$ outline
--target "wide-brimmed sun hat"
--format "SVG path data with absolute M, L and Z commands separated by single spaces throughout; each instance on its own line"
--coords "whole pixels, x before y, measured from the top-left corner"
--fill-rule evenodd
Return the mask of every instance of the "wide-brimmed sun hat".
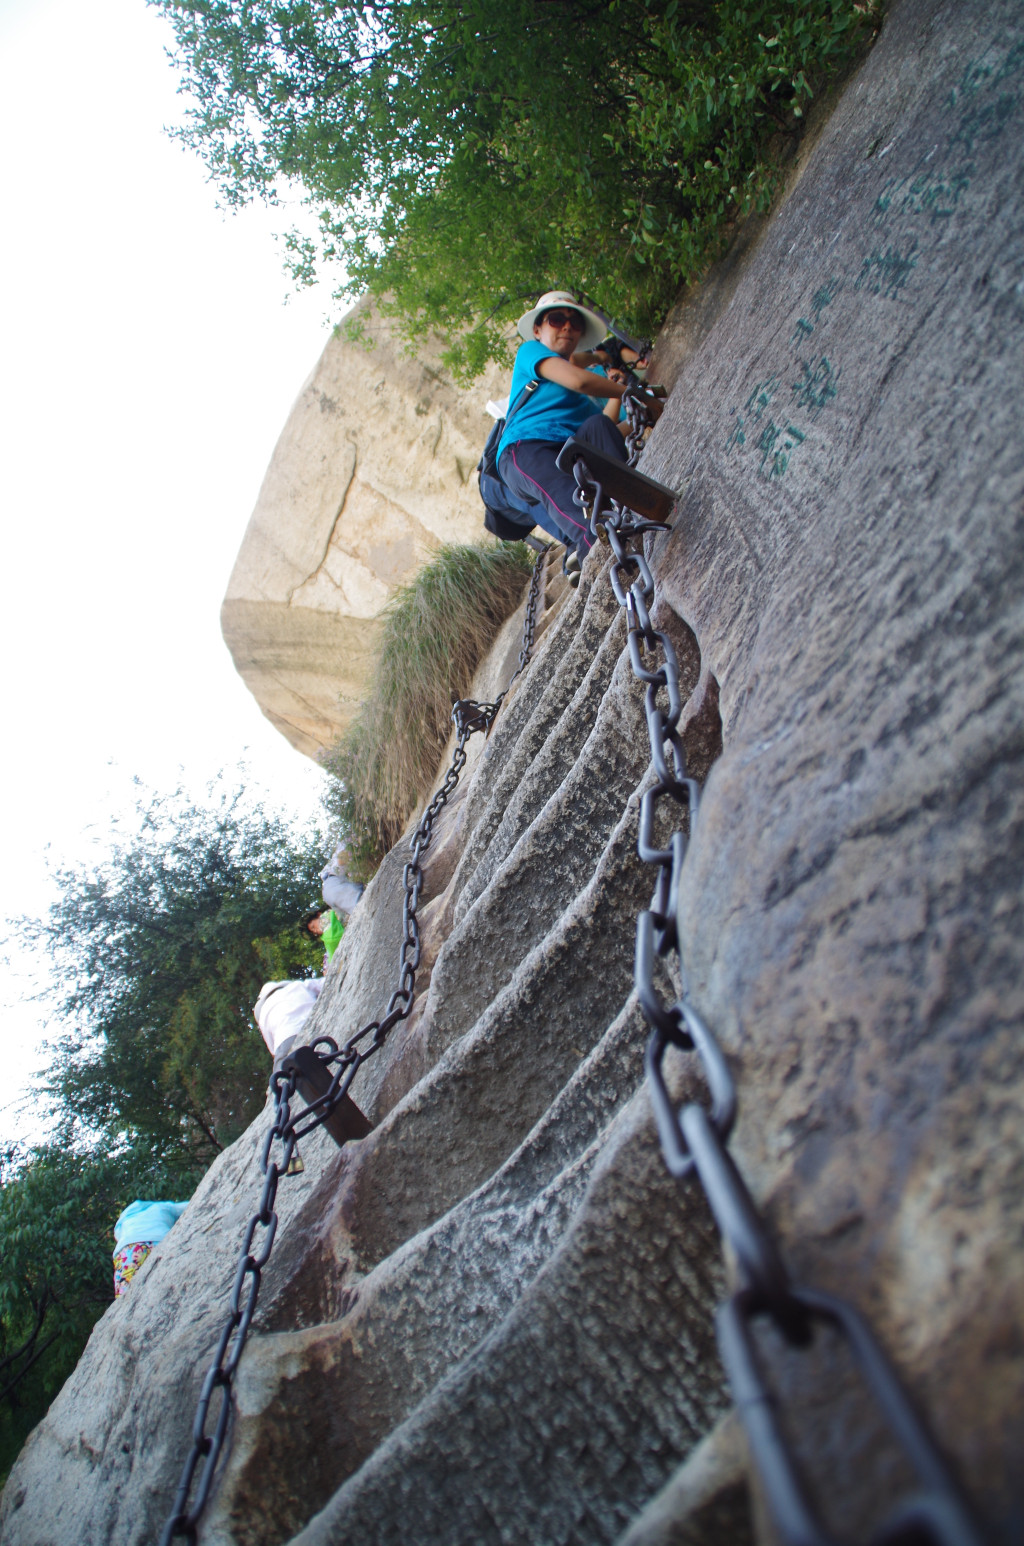
M 571 293 L 555 291 L 543 294 L 534 308 L 524 314 L 516 325 L 523 340 L 530 341 L 534 338 L 533 328 L 539 316 L 548 310 L 562 308 L 575 310 L 584 319 L 585 328 L 578 347 L 581 351 L 595 348 L 607 336 L 608 326 L 592 312 L 580 304 Z

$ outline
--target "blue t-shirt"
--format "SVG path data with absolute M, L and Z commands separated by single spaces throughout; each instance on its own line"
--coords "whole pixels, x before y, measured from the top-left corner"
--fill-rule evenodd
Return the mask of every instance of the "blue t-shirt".
M 155 1244 L 162 1240 L 186 1208 L 187 1202 L 137 1200 L 128 1205 L 115 1222 L 114 1229 L 115 1242 L 117 1251 L 130 1244 L 143 1243 Z
M 529 380 L 536 378 L 540 384 L 527 398 L 508 423 L 499 443 L 498 456 L 510 445 L 521 440 L 556 442 L 561 443 L 572 436 L 589 417 L 601 412 L 602 401 L 561 386 L 538 375 L 537 367 L 545 358 L 561 358 L 537 339 L 521 344 L 515 359 L 509 402 L 511 408 Z

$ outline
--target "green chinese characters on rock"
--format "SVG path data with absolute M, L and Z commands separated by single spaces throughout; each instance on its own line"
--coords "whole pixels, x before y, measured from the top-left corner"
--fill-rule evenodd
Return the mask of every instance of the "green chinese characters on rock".
M 953 216 L 964 216 L 980 148 L 1003 134 L 1019 112 L 1022 100 L 1016 83 L 1024 68 L 1024 45 L 1004 46 L 996 38 L 963 66 L 956 85 L 936 101 L 938 133 L 930 149 L 906 172 L 895 171 L 884 183 L 866 214 L 877 240 L 856 264 L 822 279 L 794 320 L 788 339 L 788 359 L 750 386 L 741 408 L 731 409 L 732 424 L 724 446 L 726 453 L 757 453 L 751 464 L 757 476 L 770 480 L 783 478 L 799 449 L 820 440 L 819 420 L 838 400 L 841 371 L 832 352 L 822 351 L 836 303 L 863 306 L 866 302 L 901 303 L 921 261 L 934 261 Z M 867 156 L 885 155 L 892 145 L 879 151 L 880 139 L 870 145 Z M 877 242 L 879 228 L 886 230 L 886 240 Z
M 750 392 L 741 410 L 734 410 L 736 423 L 726 443 L 726 450 L 735 448 L 741 451 L 746 447 L 748 428 L 758 425 L 776 393 L 782 379 L 776 375 L 757 382 Z

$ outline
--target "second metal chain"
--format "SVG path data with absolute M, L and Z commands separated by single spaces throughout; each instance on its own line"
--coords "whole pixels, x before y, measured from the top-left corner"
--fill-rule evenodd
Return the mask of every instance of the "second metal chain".
M 467 759 L 466 744 L 472 734 L 489 730 L 511 686 L 531 660 L 548 547 L 537 555 L 528 592 L 518 667 L 504 690 L 493 703 L 456 699 L 451 713 L 458 735 L 447 774 L 417 824 L 403 871 L 403 926 L 398 961 L 398 980 L 381 1018 L 362 1027 L 340 1047 L 330 1036 L 317 1039 L 311 1048 L 329 1079 L 326 1090 L 294 1115 L 290 1112 L 299 1076 L 285 1064 L 271 1076 L 275 1115 L 262 1149 L 261 1166 L 264 1182 L 258 1208 L 249 1222 L 238 1259 L 228 1315 L 201 1390 L 193 1424 L 192 1444 L 180 1478 L 173 1507 L 160 1536 L 160 1546 L 169 1546 L 178 1538 L 196 1541 L 199 1522 L 209 1500 L 229 1428 L 234 1380 L 256 1308 L 262 1273 L 269 1260 L 277 1229 L 276 1197 L 279 1180 L 290 1172 L 299 1139 L 327 1122 L 343 1102 L 359 1069 L 377 1052 L 396 1025 L 409 1016 L 413 1006 L 421 949 L 417 910 L 423 883 L 422 859 L 432 840 L 434 822 L 454 792 Z M 212 1429 L 207 1431 L 216 1391 L 222 1392 Z M 259 1230 L 264 1231 L 259 1249 L 253 1247 Z

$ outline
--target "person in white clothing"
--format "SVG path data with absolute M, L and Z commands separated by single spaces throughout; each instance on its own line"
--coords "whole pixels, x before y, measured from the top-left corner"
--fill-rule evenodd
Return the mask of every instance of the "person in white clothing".
M 254 1006 L 255 1019 L 276 1066 L 295 1044 L 306 1024 L 324 984 L 324 978 L 308 978 L 265 983 Z
M 291 1069 L 297 1091 L 307 1103 L 321 1102 L 330 1092 L 335 1074 L 327 1062 L 298 1043 L 324 984 L 323 977 L 265 983 L 254 1007 L 256 1022 L 274 1059 L 274 1072 L 278 1071 L 288 1054 L 294 1052 L 294 1062 Z M 348 1093 L 335 1095 L 331 1106 L 320 1117 L 338 1146 L 367 1135 L 373 1126 Z M 302 1168 L 296 1148 L 292 1160 L 292 1168 Z
M 350 879 L 346 868 L 350 861 L 348 851 L 343 846 L 336 849 L 330 860 L 321 872 L 323 901 L 338 915 L 351 915 L 363 894 L 364 886 Z

